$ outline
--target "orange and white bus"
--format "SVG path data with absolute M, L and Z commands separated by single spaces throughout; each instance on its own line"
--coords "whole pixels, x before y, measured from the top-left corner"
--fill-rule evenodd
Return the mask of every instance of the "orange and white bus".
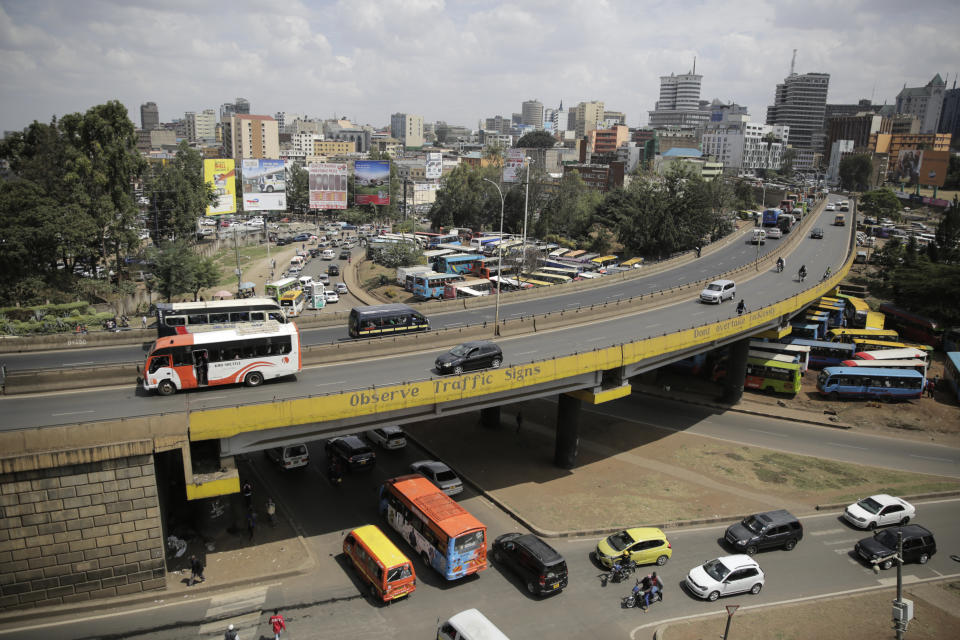
M 264 380 L 291 375 L 300 372 L 302 365 L 299 331 L 294 323 L 270 323 L 269 327 L 241 327 L 225 330 L 164 337 L 155 341 L 148 352 L 143 369 L 140 373 L 144 389 L 168 396 L 179 390 L 200 388 L 242 383 L 251 387 L 260 385 Z
M 381 487 L 379 493 L 379 512 L 385 519 L 413 548 L 426 564 L 438 572 L 447 580 L 454 580 L 486 569 L 486 527 L 423 475 L 406 475 L 387 480 Z

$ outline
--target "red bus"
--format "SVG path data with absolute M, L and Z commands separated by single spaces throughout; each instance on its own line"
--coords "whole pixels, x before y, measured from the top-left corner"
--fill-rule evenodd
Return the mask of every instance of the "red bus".
M 884 303 L 879 306 L 879 311 L 885 315 L 885 327 L 897 330 L 901 337 L 933 347 L 939 347 L 942 341 L 943 331 L 934 320 L 905 310 L 889 303 Z
M 436 570 L 447 580 L 453 580 L 487 569 L 486 546 L 486 527 L 466 510 L 426 478 L 420 475 L 408 475 L 389 479 L 381 487 L 379 493 L 379 511 L 393 529 L 399 532 L 426 564 Z

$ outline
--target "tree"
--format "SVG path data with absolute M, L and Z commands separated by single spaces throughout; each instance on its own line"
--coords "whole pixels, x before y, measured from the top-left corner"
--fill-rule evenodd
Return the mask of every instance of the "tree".
M 870 156 L 866 154 L 853 154 L 842 159 L 839 165 L 839 174 L 843 189 L 849 191 L 864 191 L 868 189 L 873 168 Z
M 291 169 L 286 192 L 288 210 L 294 213 L 301 214 L 306 214 L 309 210 L 309 175 L 308 170 L 298 164 L 293 164 Z
M 503 166 L 504 160 L 504 148 L 498 144 L 490 144 L 485 147 L 483 151 L 483 157 L 489 164 L 499 168 Z
M 951 206 L 944 212 L 936 232 L 934 247 L 936 251 L 932 258 L 935 262 L 960 264 L 960 198 L 954 196 Z
M 778 173 L 785 178 L 788 179 L 792 178 L 794 171 L 793 167 L 796 153 L 792 148 L 788 148 L 783 151 L 781 166 Z
M 377 262 L 389 268 L 394 268 L 422 264 L 424 260 L 422 251 L 412 242 L 399 242 L 388 245 L 380 251 Z
M 154 235 L 154 242 L 158 243 L 169 237 L 191 241 L 195 238 L 197 219 L 205 215 L 207 206 L 213 204 L 216 198 L 211 185 L 204 180 L 203 169 L 203 159 L 199 152 L 191 148 L 186 141 L 181 141 L 174 159 L 158 168 L 147 181 L 146 187 L 155 218 Z
M 753 208 L 755 203 L 754 196 L 754 189 L 751 183 L 746 180 L 738 179 L 735 183 L 733 191 L 733 196 L 735 200 L 737 208 L 749 210 Z
M 901 208 L 900 201 L 890 188 L 882 188 L 867 192 L 860 197 L 859 205 L 863 212 L 877 218 L 887 217 L 899 220 L 901 217 Z
M 193 290 L 195 261 L 195 255 L 186 242 L 180 240 L 163 242 L 159 249 L 152 252 L 152 259 L 154 263 L 153 273 L 155 278 L 155 289 L 167 302 L 171 302 L 173 297 Z
M 213 258 L 202 257 L 191 251 L 191 255 L 189 263 L 190 273 L 189 289 L 193 294 L 195 302 L 198 298 L 201 289 L 212 287 L 219 283 L 220 275 L 219 271 Z
M 543 130 L 536 130 L 523 135 L 514 145 L 515 148 L 553 148 L 556 144 L 557 140 L 550 132 Z
M 500 209 L 500 198 L 493 187 L 483 181 L 484 176 L 492 178 L 495 174 L 493 170 L 476 168 L 461 163 L 451 172 L 441 178 L 441 187 L 437 190 L 436 200 L 431 208 L 430 215 L 432 228 L 437 229 L 444 227 L 464 227 L 476 229 L 485 227 L 490 228 L 494 219 L 499 225 Z
M 577 171 L 570 171 L 563 175 L 556 191 L 551 195 L 547 196 L 540 210 L 540 214 L 534 226 L 536 235 L 544 239 L 564 237 L 572 242 L 585 237 L 593 214 L 602 197 L 600 193 L 587 187 Z

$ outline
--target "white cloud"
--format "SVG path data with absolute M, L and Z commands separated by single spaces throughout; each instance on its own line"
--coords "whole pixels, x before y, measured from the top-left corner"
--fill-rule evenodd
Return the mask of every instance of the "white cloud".
M 892 102 L 901 87 L 925 84 L 935 73 L 956 74 L 960 43 L 950 35 L 960 16 L 955 1 L 915 0 L 906 13 L 902 2 L 891 0 L 736 0 L 689 0 L 683 3 L 651 0 L 510 0 L 292 0 L 276 6 L 248 0 L 217 4 L 179 0 L 151 3 L 140 0 L 91 0 L 80 3 L 0 0 L 0 129 L 14 129 L 116 98 L 124 102 L 138 125 L 140 103 L 156 101 L 164 121 L 244 96 L 258 114 L 285 110 L 317 116 L 346 115 L 362 123 L 385 125 L 394 111 L 405 111 L 472 127 L 482 118 L 519 111 L 521 102 L 536 97 L 549 106 L 571 106 L 581 100 L 603 100 L 610 109 L 626 112 L 629 125 L 643 124 L 658 97 L 660 76 L 689 71 L 696 56 L 698 72 L 704 74 L 702 98 L 747 104 L 754 118 L 762 121 L 776 85 L 787 75 L 793 48 L 798 49 L 796 70 L 831 73 L 829 102 L 854 102 L 861 98 Z

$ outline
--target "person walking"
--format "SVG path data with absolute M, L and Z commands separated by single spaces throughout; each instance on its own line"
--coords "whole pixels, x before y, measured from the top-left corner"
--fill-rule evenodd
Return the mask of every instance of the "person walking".
M 269 622 L 275 635 L 275 640 L 280 640 L 281 632 L 286 630 L 285 622 L 283 616 L 275 609 L 272 616 L 270 617 Z
M 203 575 L 204 568 L 203 564 L 195 555 L 191 555 L 189 561 L 190 562 L 191 576 L 188 583 L 188 586 L 192 586 L 198 580 L 205 583 L 205 579 Z
M 268 497 L 266 504 L 266 510 L 271 527 L 276 527 L 276 506 L 272 498 Z
M 251 543 L 254 538 L 255 529 L 256 525 L 256 515 L 255 511 L 251 508 L 248 512 L 247 516 L 247 520 L 249 539 Z
M 148 326 L 148 320 L 146 315 L 142 315 L 142 328 L 146 329 Z
M 936 383 L 935 379 L 928 379 L 927 383 L 927 387 L 926 389 L 928 398 L 934 398 L 934 395 Z
M 233 624 L 229 624 L 227 630 L 224 635 L 224 640 L 240 640 L 238 633 L 235 629 Z
M 695 247 L 696 253 L 696 257 L 699 258 L 701 257 L 702 246 L 698 245 Z
M 252 507 L 252 485 L 249 481 L 245 481 L 242 487 L 242 493 L 245 501 L 245 505 L 249 511 Z

